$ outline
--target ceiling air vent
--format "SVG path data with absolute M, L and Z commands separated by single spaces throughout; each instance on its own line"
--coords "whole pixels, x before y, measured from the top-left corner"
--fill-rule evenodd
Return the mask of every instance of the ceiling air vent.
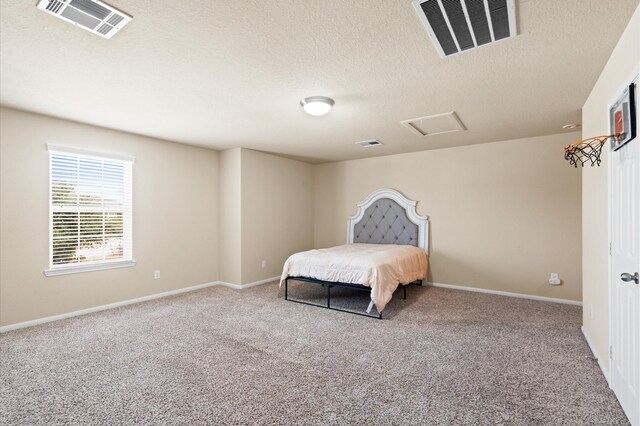
M 368 148 L 371 147 L 380 146 L 384 144 L 378 140 L 366 140 L 364 141 L 356 142 L 356 144 L 362 147 Z
M 132 17 L 98 0 L 40 0 L 37 4 L 38 8 L 59 18 L 89 31 L 102 37 L 109 39 L 127 24 L 131 21 Z
M 515 0 L 413 0 L 413 4 L 422 22 L 426 28 L 441 57 L 449 56 L 470 49 L 511 37 L 516 36 Z

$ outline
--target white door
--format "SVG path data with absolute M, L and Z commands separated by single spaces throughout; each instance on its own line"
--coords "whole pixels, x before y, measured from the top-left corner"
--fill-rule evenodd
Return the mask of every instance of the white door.
M 611 386 L 633 426 L 640 426 L 640 286 L 637 277 L 640 272 L 640 134 L 616 152 L 610 152 L 611 182 L 611 261 L 610 302 Z

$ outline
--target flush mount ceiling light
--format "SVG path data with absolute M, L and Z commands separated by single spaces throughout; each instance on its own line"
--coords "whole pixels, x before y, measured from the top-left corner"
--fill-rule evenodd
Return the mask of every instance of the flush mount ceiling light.
M 324 115 L 330 111 L 332 107 L 335 103 L 334 100 L 328 97 L 320 96 L 313 96 L 305 98 L 300 101 L 300 105 L 303 107 L 304 111 L 311 115 L 316 116 L 320 116 Z
M 574 123 L 570 123 L 572 124 L 567 124 L 562 126 L 562 130 L 563 129 L 567 130 L 574 129 L 580 126 L 581 125 Z

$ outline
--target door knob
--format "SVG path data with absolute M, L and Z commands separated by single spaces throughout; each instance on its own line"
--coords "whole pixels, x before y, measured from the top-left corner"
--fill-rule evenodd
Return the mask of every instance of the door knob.
M 626 273 L 622 273 L 620 277 L 622 281 L 628 282 L 633 281 L 636 283 L 634 284 L 639 284 L 639 280 L 640 280 L 638 271 L 634 274 Z

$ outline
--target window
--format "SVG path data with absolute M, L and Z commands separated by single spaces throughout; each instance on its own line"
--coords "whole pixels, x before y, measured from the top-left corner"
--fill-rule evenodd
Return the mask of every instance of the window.
M 46 275 L 55 275 L 75 272 L 131 266 L 135 264 L 132 257 L 132 157 L 93 153 L 73 148 L 66 148 L 49 145 L 50 163 L 50 263 Z

